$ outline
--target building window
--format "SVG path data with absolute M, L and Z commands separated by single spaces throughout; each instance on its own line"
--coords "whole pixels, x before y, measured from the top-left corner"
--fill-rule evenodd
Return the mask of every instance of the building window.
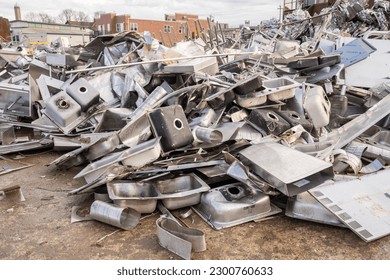
M 171 33 L 171 26 L 167 25 L 164 25 L 164 32 L 167 33 Z
M 124 31 L 124 23 L 118 23 L 117 22 L 116 27 L 117 32 L 121 32 Z
M 111 31 L 111 27 L 109 22 L 107 25 L 107 32 L 110 33 Z
M 138 31 L 138 23 L 130 23 L 130 31 Z
M 179 27 L 178 33 L 179 32 L 181 34 L 183 34 L 185 31 L 184 25 L 181 24 Z
M 102 30 L 102 25 L 98 25 L 98 32 L 101 33 L 102 33 L 103 29 Z

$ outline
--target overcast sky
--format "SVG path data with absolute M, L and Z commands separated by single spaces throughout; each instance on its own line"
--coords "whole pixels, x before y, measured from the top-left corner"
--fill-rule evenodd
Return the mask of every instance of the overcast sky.
M 0 0 L 0 16 L 7 18 L 11 21 L 15 19 L 13 7 L 17 2 L 21 8 L 22 17 L 30 12 L 45 12 L 52 16 L 57 16 L 62 10 L 70 8 L 83 11 L 92 17 L 95 11 L 115 12 L 118 14 L 129 14 L 134 18 L 153 19 L 164 20 L 164 14 L 179 12 L 197 14 L 204 18 L 212 15 L 219 22 L 227 23 L 231 26 L 237 26 L 244 23 L 245 20 L 250 20 L 251 25 L 255 25 L 259 24 L 261 20 L 269 19 L 273 17 L 279 18 L 278 7 L 282 0 L 248 0 L 244 1 L 230 0 L 216 0 L 212 1 L 200 0 L 83 0 L 52 1 L 32 0 L 17 0 L 13 1 L 7 0 Z

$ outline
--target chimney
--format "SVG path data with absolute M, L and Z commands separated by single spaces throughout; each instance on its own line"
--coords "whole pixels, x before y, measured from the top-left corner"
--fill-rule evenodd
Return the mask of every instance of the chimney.
M 22 20 L 20 6 L 16 3 L 14 7 L 15 19 L 16 20 Z

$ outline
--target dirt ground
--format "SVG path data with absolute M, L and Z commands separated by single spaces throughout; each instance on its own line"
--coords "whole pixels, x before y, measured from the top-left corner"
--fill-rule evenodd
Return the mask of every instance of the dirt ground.
M 74 180 L 73 177 L 81 168 L 75 168 L 64 172 L 46 165 L 58 157 L 60 153 L 48 152 L 44 153 L 27 155 L 17 160 L 34 165 L 26 169 L 1 175 L 1 187 L 20 185 L 27 201 L 16 203 L 6 200 L 0 201 L 0 259 L 22 260 L 39 259 L 47 260 L 56 259 L 70 260 L 81 259 L 138 259 L 160 259 L 167 260 L 180 258 L 158 245 L 155 222 L 159 214 L 146 217 L 133 229 L 128 231 L 118 230 L 111 226 L 94 221 L 88 221 L 70 224 L 72 206 L 83 205 L 87 206 L 92 200 L 90 195 L 68 196 L 67 192 L 84 184 L 83 180 Z M 190 226 L 203 230 L 206 235 L 207 251 L 193 254 L 193 259 L 204 260 L 245 259 L 286 260 L 321 260 L 390 259 L 390 236 L 367 244 L 354 234 L 351 230 L 298 220 L 281 215 L 273 219 L 257 223 L 252 222 L 219 231 L 214 230 L 194 214 L 194 223 Z M 11 155 L 7 158 L 15 158 L 16 155 Z M 107 237 L 97 243 L 101 239 L 107 235 Z

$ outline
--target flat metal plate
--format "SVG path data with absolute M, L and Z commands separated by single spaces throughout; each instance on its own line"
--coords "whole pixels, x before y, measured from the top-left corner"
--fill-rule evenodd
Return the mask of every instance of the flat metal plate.
M 347 181 L 342 181 L 320 186 L 309 191 L 317 200 L 335 215 L 348 227 L 366 242 L 370 242 L 390 234 L 390 169 L 373 174 L 360 177 L 356 179 Z
M 325 181 L 333 177 L 333 172 L 332 165 L 329 163 L 306 154 L 277 143 L 261 143 L 248 147 L 240 152 L 240 158 L 243 164 L 248 166 L 252 172 L 259 176 L 271 185 L 288 196 L 293 196 L 315 187 L 321 184 Z
M 390 54 L 390 46 L 388 40 L 374 39 L 367 39 L 366 41 L 377 49 L 374 53 L 372 53 L 365 59 L 345 69 L 345 81 L 346 85 L 359 87 L 370 88 L 382 83 L 389 83 L 389 74 L 390 66 L 389 62 Z
M 372 52 L 376 51 L 375 47 L 374 47 L 366 40 L 360 38 L 352 41 L 346 44 L 342 47 L 332 53 L 333 54 L 340 54 L 341 56 L 341 63 L 346 67 L 347 67 L 367 58 Z

